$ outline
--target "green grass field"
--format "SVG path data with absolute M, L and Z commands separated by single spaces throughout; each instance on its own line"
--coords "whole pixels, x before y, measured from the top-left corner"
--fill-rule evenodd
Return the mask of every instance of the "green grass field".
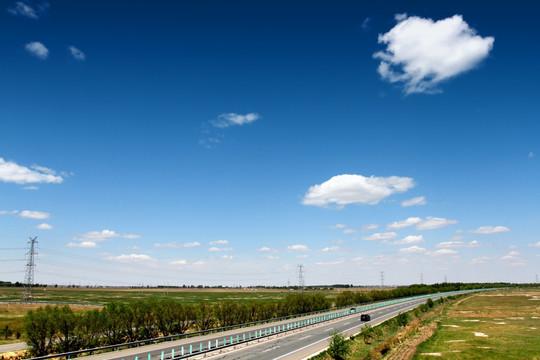
M 508 359 L 540 359 L 540 290 L 536 289 L 514 290 L 481 293 L 459 302 L 449 307 L 440 319 L 437 330 L 434 335 L 418 347 L 416 354 L 413 359 Z

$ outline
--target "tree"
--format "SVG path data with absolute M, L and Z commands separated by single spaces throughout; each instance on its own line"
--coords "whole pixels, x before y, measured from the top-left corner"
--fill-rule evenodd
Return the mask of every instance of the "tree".
M 4 337 L 4 340 L 7 340 L 13 333 L 11 329 L 10 330 L 8 325 L 6 325 L 5 328 L 1 329 L 0 332 L 0 336 Z
M 333 333 L 330 341 L 329 346 L 327 351 L 331 358 L 335 360 L 344 360 L 346 356 L 350 354 L 350 344 L 344 337 L 341 333 Z

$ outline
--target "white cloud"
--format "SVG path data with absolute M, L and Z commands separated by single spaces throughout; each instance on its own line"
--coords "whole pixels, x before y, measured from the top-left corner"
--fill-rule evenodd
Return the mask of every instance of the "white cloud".
M 347 227 L 345 224 L 337 224 L 329 227 L 332 229 L 343 229 Z
M 254 122 L 260 118 L 260 115 L 256 113 L 249 113 L 245 115 L 234 113 L 227 113 L 219 115 L 217 119 L 211 121 L 212 125 L 219 128 L 225 128 L 236 125 L 242 125 Z
M 98 242 L 110 240 L 115 238 L 134 239 L 140 238 L 140 235 L 134 234 L 119 234 L 114 231 L 105 229 L 101 231 L 93 231 L 86 233 L 82 234 L 79 238 L 75 237 L 74 240 L 79 241 L 91 241 Z
M 344 259 L 340 259 L 336 260 L 327 262 L 319 262 L 315 263 L 316 265 L 323 266 L 328 266 L 339 265 L 344 263 Z
M 335 204 L 339 207 L 349 204 L 364 204 L 375 205 L 385 198 L 397 192 L 404 192 L 415 186 L 413 178 L 395 176 L 385 177 L 365 177 L 361 175 L 356 175 L 344 174 L 335 176 L 322 184 L 311 186 L 306 193 L 302 202 L 305 205 L 310 205 L 324 207 Z
M 156 248 L 186 248 L 202 246 L 200 242 L 193 242 L 183 243 L 173 242 L 171 243 L 162 244 L 158 243 L 154 244 L 155 249 Z
M 359 231 L 352 229 L 347 229 L 343 230 L 343 233 L 346 234 L 351 234 L 356 233 Z
M 43 230 L 52 230 L 53 228 L 52 226 L 46 223 L 43 223 L 36 226 L 36 229 Z
M 321 250 L 323 252 L 329 252 L 338 251 L 340 248 L 336 246 L 332 247 L 326 247 Z
M 407 200 L 403 201 L 401 204 L 402 207 L 418 206 L 427 204 L 427 202 L 424 196 L 419 196 L 421 197 L 417 197 Z
M 64 179 L 60 176 L 56 176 L 54 173 L 50 173 L 50 169 L 34 165 L 31 169 L 17 164 L 11 161 L 6 161 L 2 158 L 0 158 L 0 181 L 6 182 L 10 182 L 18 184 L 37 183 L 62 183 Z M 46 169 L 49 171 L 45 172 L 37 169 Z
M 480 227 L 475 230 L 471 230 L 468 232 L 479 234 L 491 234 L 511 231 L 512 230 L 507 227 L 503 226 L 494 226 L 496 227 L 490 226 L 483 226 L 485 227 Z
M 519 257 L 520 253 L 517 251 L 512 251 L 506 255 L 500 258 L 503 260 L 515 260 L 518 255 Z
M 218 252 L 229 251 L 233 251 L 233 248 L 222 248 L 216 247 L 212 247 L 208 249 L 208 251 L 213 252 Z
M 286 249 L 290 251 L 309 251 L 309 248 L 305 245 L 298 244 L 296 245 L 292 245 L 287 247 Z
M 419 247 L 415 245 L 407 248 L 403 248 L 399 250 L 399 252 L 408 254 L 421 253 L 426 253 L 427 250 L 425 248 Z
M 379 228 L 379 224 L 367 224 L 362 227 L 363 232 L 364 231 L 366 231 L 375 230 Z
M 540 248 L 540 241 L 535 244 L 531 244 L 528 246 Z
M 38 42 L 30 42 L 25 45 L 25 49 L 31 54 L 43 60 L 47 59 L 48 55 L 49 55 L 49 51 L 42 43 Z
M 266 258 L 266 259 L 271 260 L 276 260 L 280 258 L 278 256 L 268 255 Z
M 406 220 L 394 222 L 386 226 L 387 229 L 397 230 L 403 228 L 415 225 L 423 221 L 421 218 L 417 217 L 410 217 L 406 219 Z
M 192 264 L 196 266 L 201 266 L 206 264 L 206 262 L 202 260 L 200 260 L 194 263 Z
M 459 253 L 455 250 L 445 249 L 441 249 L 431 253 L 429 254 L 432 255 L 437 256 L 442 255 L 454 255 Z
M 308 258 L 308 255 L 304 255 L 306 254 L 302 255 L 297 255 L 296 258 L 300 259 L 304 259 Z
M 169 263 L 172 265 L 181 265 L 179 266 L 187 265 L 187 261 L 183 259 L 179 260 L 176 260 Z
M 24 3 L 25 2 L 18 1 L 20 2 L 16 2 L 14 6 L 10 8 L 8 8 L 8 12 L 12 14 L 12 15 L 16 15 L 25 17 L 33 19 L 38 19 L 39 17 L 37 12 L 34 8 L 29 5 Z
M 40 189 L 36 186 L 26 186 L 24 187 L 23 188 L 23 189 L 28 190 L 36 190 Z
M 416 227 L 417 230 L 421 230 L 436 229 L 444 227 L 450 225 L 458 223 L 458 221 L 456 220 L 449 220 L 445 218 L 427 217 L 426 220 L 418 224 Z
M 388 244 L 395 245 L 402 245 L 415 244 L 422 243 L 425 241 L 424 240 L 422 235 L 409 235 L 403 239 L 392 242 L 391 242 Z
M 531 151 L 528 155 L 529 158 L 534 158 L 535 156 L 536 155 L 532 152 Z
M 435 246 L 435 247 L 440 248 L 464 248 L 468 247 L 469 248 L 478 247 L 481 245 L 475 240 L 468 243 L 467 243 L 460 241 L 454 241 L 442 242 L 436 245 Z
M 16 210 L 9 211 L 5 210 L 0 210 L 0 215 L 13 215 L 18 213 L 18 211 Z
M 98 246 L 96 242 L 90 241 L 82 241 L 84 242 L 74 243 L 72 242 L 67 244 L 68 247 L 74 247 L 91 248 L 98 248 Z
M 222 259 L 227 260 L 232 260 L 233 258 L 233 256 L 231 255 L 224 255 L 223 254 Z
M 458 235 L 453 237 L 450 239 L 453 241 L 458 241 L 463 239 L 465 237 Z
M 375 233 L 371 235 L 363 237 L 362 239 L 365 240 L 387 240 L 392 239 L 398 236 L 395 232 L 387 232 L 383 233 Z
M 225 245 L 230 243 L 226 240 L 221 240 L 221 239 L 216 241 L 212 241 L 208 244 L 213 245 Z
M 398 22 L 389 32 L 379 35 L 378 42 L 387 46 L 385 50 L 375 53 L 373 57 L 381 60 L 378 71 L 382 78 L 392 83 L 399 82 L 404 83 L 406 93 L 433 93 L 438 91 L 437 87 L 440 82 L 448 79 L 470 70 L 486 58 L 493 46 L 494 38 L 478 36 L 474 30 L 458 15 L 434 22 L 433 20 L 414 16 L 408 17 L 404 14 L 396 17 Z
M 275 249 L 270 248 L 265 246 L 264 246 L 260 248 L 255 251 L 262 252 L 277 252 L 277 250 Z
M 73 58 L 79 61 L 85 61 L 86 57 L 86 56 L 82 51 L 77 48 L 73 46 L 71 46 L 68 48 Z
M 487 263 L 492 260 L 493 260 L 493 258 L 487 257 L 477 257 L 479 258 L 474 258 L 471 260 L 471 264 L 480 264 Z
M 21 212 L 20 211 L 19 217 L 24 218 L 33 219 L 37 219 L 41 220 L 50 218 L 50 214 L 45 212 L 33 211 L 25 210 Z
M 156 262 L 157 260 L 147 255 L 141 254 L 124 254 L 117 256 L 113 256 L 107 257 L 107 260 L 118 262 L 140 262 L 138 263 Z
M 357 257 L 353 259 L 353 261 L 358 262 L 360 262 L 364 260 L 365 259 L 361 257 Z

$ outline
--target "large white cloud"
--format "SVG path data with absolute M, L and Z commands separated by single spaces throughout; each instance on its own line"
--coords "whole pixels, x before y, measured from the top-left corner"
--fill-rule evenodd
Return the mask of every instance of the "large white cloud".
M 417 224 L 423 221 L 421 218 L 417 217 L 410 217 L 406 219 L 406 220 L 394 222 L 390 224 L 387 225 L 387 229 L 396 230 L 407 227 L 416 225 Z
M 469 231 L 470 232 L 478 234 L 491 234 L 511 231 L 511 229 L 507 227 L 503 226 L 483 226 L 485 227 L 480 227 L 475 230 Z
M 413 178 L 396 176 L 384 177 L 377 177 L 373 176 L 367 177 L 360 175 L 343 174 L 335 176 L 322 184 L 311 186 L 305 195 L 302 203 L 305 205 L 311 205 L 325 207 L 331 204 L 335 204 L 339 207 L 349 204 L 365 204 L 374 205 L 378 203 L 383 199 L 397 192 L 404 192 L 415 186 Z
M 31 54 L 43 60 L 47 59 L 47 58 L 49 54 L 49 50 L 40 42 L 30 42 L 25 45 L 25 49 Z
M 393 83 L 398 82 L 404 83 L 405 93 L 432 93 L 438 91 L 437 86 L 440 82 L 472 69 L 489 54 L 493 46 L 494 37 L 481 37 L 458 15 L 437 21 L 431 19 L 414 16 L 409 17 L 403 14 L 395 17 L 398 22 L 388 33 L 378 35 L 378 43 L 386 45 L 386 50 L 375 53 L 373 57 L 381 60 L 378 71 L 382 78 Z
M 18 184 L 37 183 L 62 183 L 64 179 L 60 176 L 58 176 L 54 170 L 39 166 L 34 165 L 31 169 L 27 167 L 19 165 L 11 161 L 6 161 L 2 158 L 0 158 L 0 181 L 6 182 L 10 182 Z

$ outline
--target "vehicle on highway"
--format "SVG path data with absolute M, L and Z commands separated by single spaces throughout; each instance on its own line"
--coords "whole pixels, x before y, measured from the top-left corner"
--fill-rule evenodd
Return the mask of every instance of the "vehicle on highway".
M 368 314 L 361 314 L 360 319 L 362 321 L 369 321 L 371 320 L 371 316 Z

